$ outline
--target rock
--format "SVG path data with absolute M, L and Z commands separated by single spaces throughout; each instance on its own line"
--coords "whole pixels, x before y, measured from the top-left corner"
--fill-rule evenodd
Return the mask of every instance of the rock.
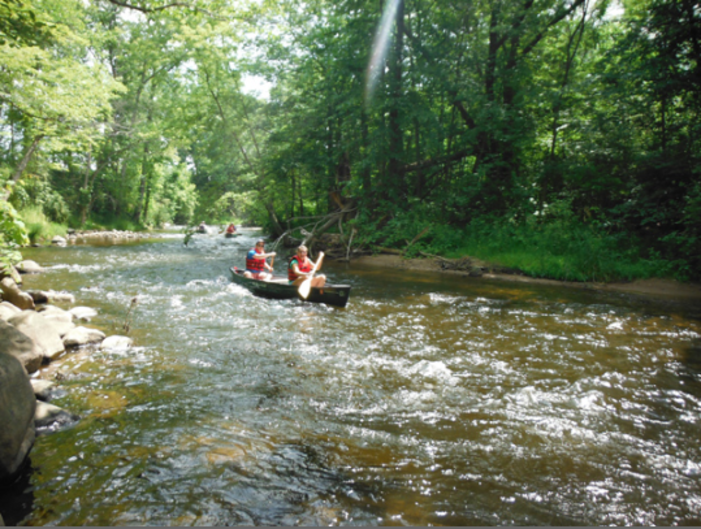
M 35 290 L 28 290 L 25 292 L 31 296 L 35 304 L 44 304 L 49 302 L 49 297 L 47 292 Z
M 34 261 L 30 260 L 24 260 L 17 265 L 17 269 L 20 274 L 31 274 L 40 273 L 44 272 L 44 268 L 39 265 Z
M 16 358 L 7 354 L 0 354 L 0 482 L 6 482 L 13 478 L 21 468 L 34 442 L 35 434 L 34 422 L 36 401 L 28 376 L 21 364 Z
M 88 307 L 78 306 L 80 307 L 74 307 L 68 311 L 73 315 L 75 319 L 84 321 L 89 322 L 93 317 L 97 315 L 97 311 L 95 309 Z
M 77 421 L 80 417 L 52 404 L 41 401 L 36 401 L 36 411 L 34 417 L 34 423 L 37 428 L 56 430 L 62 426 Z
M 46 401 L 50 399 L 50 394 L 52 389 L 55 385 L 54 383 L 48 380 L 31 378 L 30 381 L 35 397 L 40 400 Z
M 73 295 L 69 293 L 65 292 L 59 292 L 50 290 L 45 292 L 47 296 L 50 303 L 60 303 L 58 302 L 74 303 L 75 299 Z M 41 310 L 41 308 L 37 308 L 37 310 Z
M 72 321 L 73 315 L 68 311 L 54 305 L 50 304 L 46 304 L 39 307 L 35 310 L 40 313 L 45 317 L 49 314 L 57 313 L 63 315 L 63 317 L 68 318 Z
M 94 329 L 79 326 L 68 332 L 63 338 L 63 343 L 66 348 L 82 346 L 91 343 L 97 343 L 103 341 L 105 338 L 105 334 L 101 331 Z
M 43 356 L 48 359 L 53 359 L 65 350 L 63 343 L 59 334 L 40 313 L 27 310 L 9 319 L 8 322 L 13 325 L 21 332 L 33 340 L 37 346 L 42 352 Z
M 6 321 L 13 316 L 17 314 L 21 313 L 21 309 L 10 303 L 4 300 L 0 305 L 0 319 Z
M 131 347 L 133 343 L 132 339 L 126 336 L 117 335 L 113 335 L 106 338 L 100 345 L 100 349 L 105 350 L 125 350 Z
M 70 331 L 77 326 L 73 323 L 73 315 L 69 312 L 52 305 L 45 305 L 44 308 L 40 313 L 58 333 L 61 338 L 62 338 Z
M 30 309 L 34 309 L 35 305 L 33 300 L 29 294 L 21 291 L 14 280 L 8 277 L 4 277 L 0 282 L 0 288 L 3 293 L 3 299 L 23 310 Z
M 66 239 L 60 236 L 56 236 L 52 239 L 51 243 L 58 246 L 66 246 Z
M 16 358 L 24 367 L 26 371 L 30 374 L 36 371 L 41 367 L 44 357 L 42 350 L 38 347 L 32 339 L 4 320 L 0 320 L 0 353 L 8 354 Z

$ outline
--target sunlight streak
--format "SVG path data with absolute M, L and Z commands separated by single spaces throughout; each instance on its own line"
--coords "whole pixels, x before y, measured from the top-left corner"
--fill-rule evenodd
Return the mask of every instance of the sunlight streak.
M 387 0 L 379 27 L 376 33 L 373 44 L 371 56 L 366 75 L 365 103 L 369 104 L 373 96 L 376 86 L 384 65 L 389 45 L 392 24 L 395 19 L 400 0 Z

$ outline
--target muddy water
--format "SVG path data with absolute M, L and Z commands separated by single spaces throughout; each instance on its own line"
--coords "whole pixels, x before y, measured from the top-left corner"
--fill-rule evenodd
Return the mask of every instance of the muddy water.
M 43 377 L 57 379 L 60 390 L 52 402 L 83 416 L 72 428 L 38 437 L 22 494 L 6 496 L 1 510 L 7 523 L 31 525 L 337 525 L 646 525 L 701 524 L 701 308 L 639 297 L 419 274 L 324 263 L 330 280 L 354 285 L 347 309 L 257 298 L 228 280 L 228 267 L 242 262 L 257 233 L 248 232 L 235 240 L 202 234 L 185 247 L 180 236 L 133 244 L 31 250 L 25 255 L 50 269 L 27 279 L 27 288 L 65 289 L 75 294 L 77 303 L 100 311 L 91 324 L 117 335 L 127 322 L 137 347 L 122 353 L 86 349 L 68 354 L 41 372 Z M 134 296 L 138 301 L 131 315 L 126 312 Z M 274 266 L 282 273 L 284 261 L 280 256 Z

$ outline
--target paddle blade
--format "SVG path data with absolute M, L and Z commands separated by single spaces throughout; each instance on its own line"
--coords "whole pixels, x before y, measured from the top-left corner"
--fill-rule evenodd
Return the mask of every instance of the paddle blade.
M 312 278 L 309 278 L 305 280 L 300 284 L 298 291 L 301 297 L 306 300 L 310 294 Z

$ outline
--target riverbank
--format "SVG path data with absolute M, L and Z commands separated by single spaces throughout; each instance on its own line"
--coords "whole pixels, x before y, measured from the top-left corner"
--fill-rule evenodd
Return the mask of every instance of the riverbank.
M 74 425 L 81 419 L 79 415 L 50 403 L 52 398 L 63 391 L 57 384 L 66 374 L 58 370 L 65 359 L 78 352 L 89 355 L 98 350 L 106 352 L 123 352 L 132 347 L 133 340 L 127 336 L 115 335 L 110 336 L 90 325 L 90 320 L 98 314 L 98 310 L 84 306 L 75 306 L 75 295 L 64 291 L 24 289 L 24 275 L 41 274 L 46 270 L 33 260 L 24 260 L 0 279 L 0 432 L 0 487 L 12 491 L 25 468 L 37 436 L 44 433 L 50 433 Z M 9 505 L 0 501 L 0 527 L 5 519 L 14 524 L 14 515 L 6 516 Z
M 362 256 L 353 260 L 354 263 L 365 265 L 399 269 L 421 271 L 466 277 L 480 277 L 489 279 L 575 288 L 621 292 L 638 295 L 682 301 L 701 302 L 701 285 L 692 283 L 681 283 L 677 281 L 666 279 L 649 279 L 626 282 L 605 283 L 593 282 L 571 282 L 529 277 L 515 272 L 493 267 L 488 264 L 474 260 L 470 260 L 470 266 L 465 266 L 461 269 L 447 267 L 448 260 L 436 258 L 405 259 L 398 255 L 380 254 L 369 256 Z

